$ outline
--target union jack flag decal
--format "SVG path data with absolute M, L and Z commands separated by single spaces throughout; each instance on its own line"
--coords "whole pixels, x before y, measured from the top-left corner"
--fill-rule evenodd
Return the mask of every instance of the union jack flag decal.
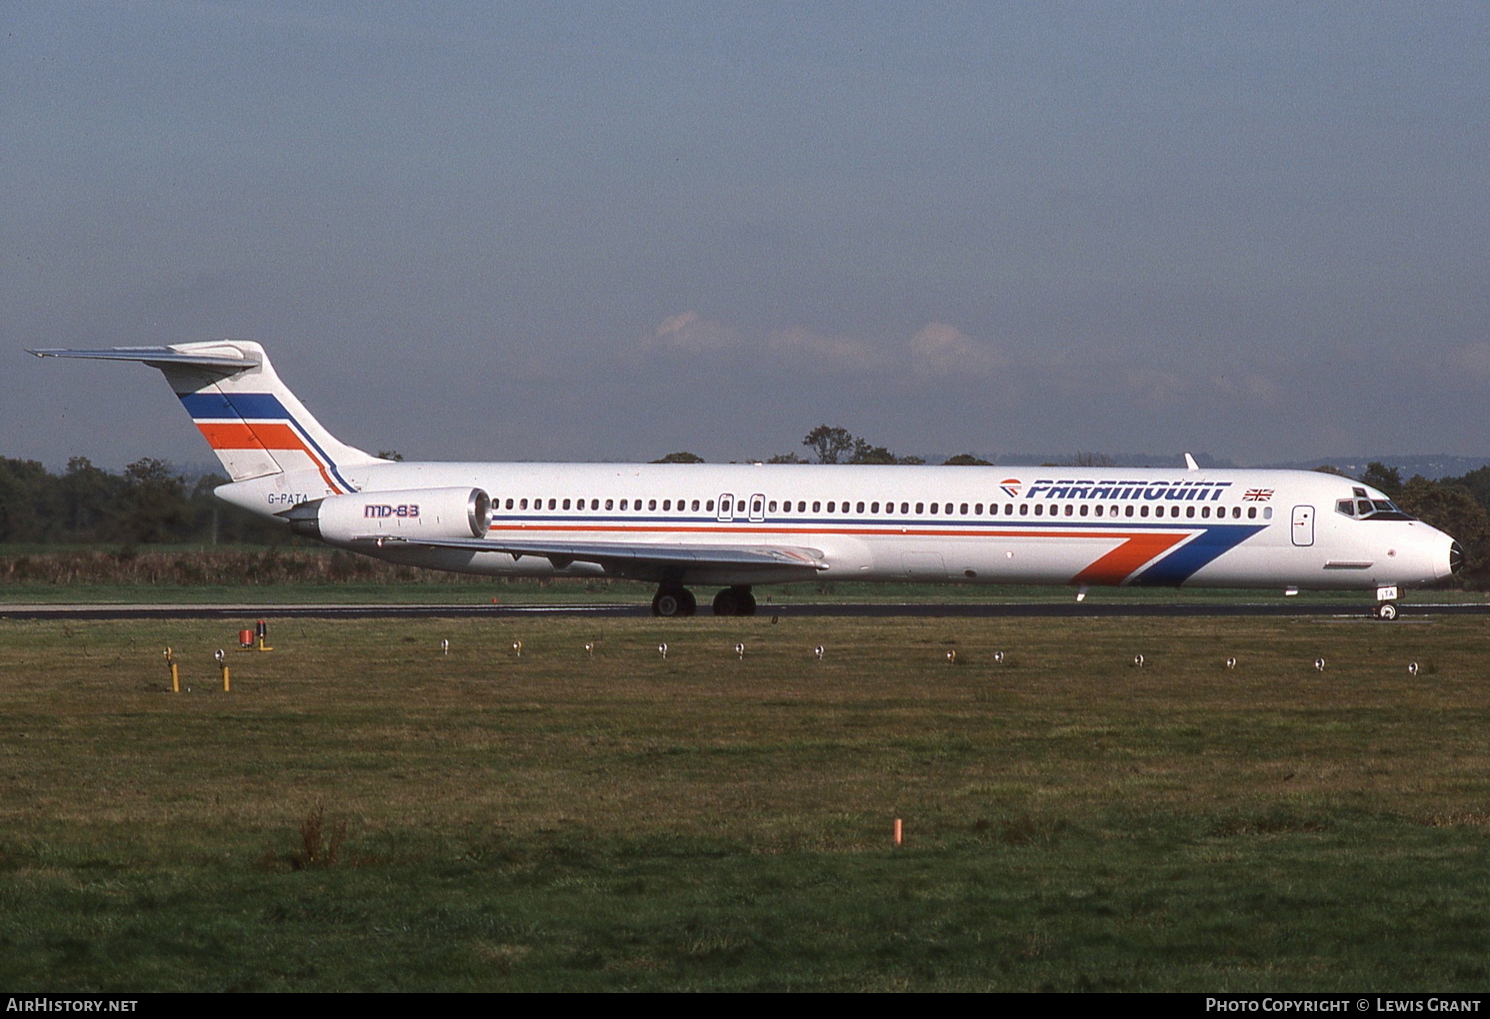
M 1274 493 L 1273 489 L 1254 488 L 1246 490 L 1242 497 L 1242 501 L 1269 501 Z

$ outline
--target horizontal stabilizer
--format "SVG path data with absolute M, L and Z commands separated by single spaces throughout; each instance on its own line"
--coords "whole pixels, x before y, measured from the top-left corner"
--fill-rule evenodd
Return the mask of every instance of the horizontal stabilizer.
M 262 359 L 249 352 L 240 351 L 233 347 L 225 346 L 211 352 L 202 351 L 182 352 L 166 347 L 132 347 L 97 349 L 36 349 L 27 351 L 39 357 L 55 357 L 138 362 L 157 367 L 169 364 L 187 365 L 206 368 L 221 368 L 236 371 L 259 366 Z
M 98 349 L 31 349 L 36 356 L 133 362 L 159 369 L 234 483 L 275 475 L 314 471 L 321 483 L 300 491 L 311 496 L 342 494 L 356 490 L 342 470 L 381 463 L 380 459 L 338 441 L 309 412 L 279 378 L 261 344 L 247 340 L 221 339 L 164 346 L 135 346 Z

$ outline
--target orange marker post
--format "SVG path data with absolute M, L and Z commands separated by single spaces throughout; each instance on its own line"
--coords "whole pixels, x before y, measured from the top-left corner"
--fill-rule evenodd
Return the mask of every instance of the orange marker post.
M 902 819 L 896 818 L 893 822 L 893 845 L 898 848 L 902 845 Z

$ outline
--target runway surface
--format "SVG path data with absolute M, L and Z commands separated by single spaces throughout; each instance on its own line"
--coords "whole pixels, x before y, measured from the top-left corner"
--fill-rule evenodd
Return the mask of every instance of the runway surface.
M 27 620 L 266 619 L 280 618 L 391 619 L 565 616 L 644 618 L 650 614 L 646 604 L 512 604 L 492 605 L 324 604 L 274 605 L 244 604 L 66 604 L 0 604 L 0 619 Z M 1373 602 L 1324 604 L 1287 601 L 1244 603 L 1113 603 L 1075 601 L 1019 603 L 815 603 L 759 606 L 757 617 L 805 618 L 818 617 L 888 618 L 913 617 L 997 618 L 1004 617 L 1054 618 L 1105 617 L 1370 617 Z M 1482 603 L 1398 604 L 1403 618 L 1451 615 L 1490 615 L 1490 604 Z M 700 609 L 701 617 L 710 615 L 707 609 Z

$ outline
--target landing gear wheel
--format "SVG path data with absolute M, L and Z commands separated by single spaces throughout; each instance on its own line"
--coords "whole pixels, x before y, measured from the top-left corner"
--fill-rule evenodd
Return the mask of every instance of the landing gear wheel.
M 720 590 L 713 600 L 713 611 L 716 616 L 750 616 L 756 613 L 756 602 L 749 586 L 735 586 Z
M 1388 602 L 1379 604 L 1375 611 L 1377 618 L 1383 621 L 1394 621 L 1398 616 L 1399 612 L 1397 607 L 1394 603 Z
M 696 608 L 696 600 L 692 593 L 683 588 L 660 588 L 652 600 L 651 611 L 654 616 L 667 618 L 694 615 Z

